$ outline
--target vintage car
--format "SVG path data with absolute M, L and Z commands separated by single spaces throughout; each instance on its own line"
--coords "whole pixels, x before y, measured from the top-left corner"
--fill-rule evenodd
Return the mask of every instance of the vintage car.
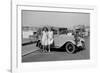
M 71 54 L 74 53 L 77 48 L 85 48 L 85 40 L 83 38 L 79 37 L 77 37 L 77 39 L 73 36 L 75 35 L 62 34 L 60 35 L 54 35 L 54 42 L 53 46 L 50 47 L 54 49 L 55 48 L 60 49 L 58 48 L 64 49 L 65 49 L 67 53 Z M 37 43 L 37 46 L 41 48 L 42 48 L 41 42 L 40 39 Z M 62 48 L 62 47 L 63 47 L 64 48 Z

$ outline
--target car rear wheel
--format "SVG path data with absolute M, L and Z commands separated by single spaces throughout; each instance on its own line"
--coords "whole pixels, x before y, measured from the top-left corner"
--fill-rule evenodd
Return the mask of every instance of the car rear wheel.
M 75 45 L 73 43 L 69 42 L 67 43 L 66 44 L 65 48 L 67 52 L 67 53 L 71 54 L 74 53 L 75 49 Z
M 40 48 L 40 50 L 42 46 L 40 40 L 38 40 L 36 46 Z

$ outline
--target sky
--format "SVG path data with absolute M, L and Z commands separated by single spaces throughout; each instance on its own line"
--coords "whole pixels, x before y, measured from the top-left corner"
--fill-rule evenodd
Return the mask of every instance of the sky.
M 22 26 L 34 26 L 38 27 L 48 25 L 60 27 L 64 27 L 68 28 L 79 25 L 90 25 L 90 14 L 88 13 L 82 13 L 76 12 L 78 13 L 72 12 L 56 12 L 42 11 L 27 10 L 22 10 L 22 14 L 21 12 L 22 18 Z

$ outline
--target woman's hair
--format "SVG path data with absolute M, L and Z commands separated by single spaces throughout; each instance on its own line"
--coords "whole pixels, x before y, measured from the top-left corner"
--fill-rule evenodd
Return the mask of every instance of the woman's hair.
M 47 27 L 43 27 L 42 31 L 48 31 L 48 28 Z

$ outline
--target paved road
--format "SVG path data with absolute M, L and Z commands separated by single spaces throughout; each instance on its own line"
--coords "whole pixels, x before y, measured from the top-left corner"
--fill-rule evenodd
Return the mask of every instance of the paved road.
M 51 51 L 51 53 L 42 53 L 41 50 L 37 50 L 33 52 L 32 52 L 29 54 L 23 56 L 22 58 L 22 62 L 34 62 L 47 61 L 56 61 L 60 60 L 58 61 L 63 60 L 76 60 L 89 59 L 90 56 L 88 55 L 90 54 L 89 51 L 90 50 L 89 43 L 90 45 L 89 40 L 90 42 L 89 37 L 88 37 L 84 40 L 86 41 L 85 46 L 86 44 L 86 49 L 84 50 L 79 50 L 75 53 L 73 54 L 69 54 L 64 51 L 65 50 L 60 50 L 63 48 L 59 49 L 56 49 Z

